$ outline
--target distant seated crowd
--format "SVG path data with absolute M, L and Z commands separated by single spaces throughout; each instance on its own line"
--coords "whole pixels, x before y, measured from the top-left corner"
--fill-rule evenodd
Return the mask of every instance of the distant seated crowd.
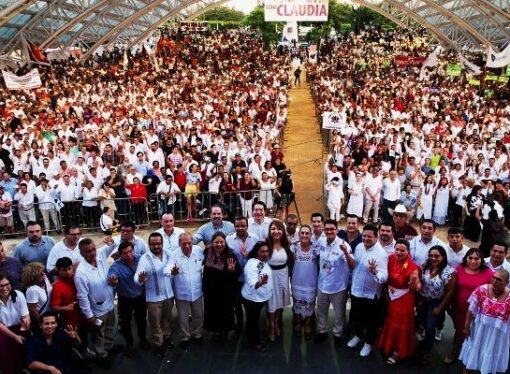
M 328 315 L 332 304 L 334 316 L 332 335 L 336 347 L 342 346 L 348 333 L 347 347 L 353 348 L 363 343 L 360 355 L 367 358 L 375 347 L 381 348 L 389 366 L 417 354 L 421 364 L 428 364 L 434 341 L 441 340 L 446 315 L 450 315 L 456 329 L 452 349 L 444 362 L 453 364 L 459 357 L 466 367 L 484 372 L 504 372 L 508 366 L 510 309 L 508 246 L 505 242 L 494 242 L 486 259 L 478 248 L 468 248 L 463 241 L 463 229 L 453 227 L 448 230 L 448 242 L 443 242 L 435 236 L 436 223 L 428 218 L 421 222 L 418 234 L 406 220 L 406 214 L 395 211 L 392 221 L 364 225 L 360 232 L 360 219 L 354 215 L 348 215 L 345 228 L 338 229 L 338 221 L 324 218 L 321 213 L 312 213 L 310 225 L 300 223 L 297 215 L 287 214 L 285 222 L 267 217 L 265 203 L 258 201 L 253 204 L 250 218 L 239 216 L 232 221 L 224 220 L 225 212 L 219 204 L 211 208 L 211 220 L 200 227 L 193 235 L 174 225 L 174 217 L 166 212 L 161 219 L 161 227 L 145 240 L 135 234 L 134 222 L 122 222 L 119 237 L 104 236 L 104 246 L 97 248 L 93 239 L 81 237 L 81 229 L 74 225 L 66 226 L 64 239 L 58 243 L 43 235 L 41 226 L 35 222 L 27 222 L 27 238 L 15 247 L 11 258 L 0 246 L 0 369 L 5 373 L 16 373 L 22 368 L 60 373 L 71 372 L 77 360 L 106 362 L 112 348 L 117 316 L 127 358 L 135 356 L 138 349 L 153 350 L 155 355 L 164 356 L 177 340 L 181 349 L 204 345 L 204 337 L 209 341 L 236 339 L 244 333 L 249 347 L 262 352 L 270 349 L 261 337 L 260 314 L 265 309 L 267 339 L 270 343 L 280 339 L 283 331 L 283 312 L 292 305 L 294 335 L 320 344 L 329 338 Z M 137 338 L 132 335 L 133 318 L 136 324 Z M 177 319 L 173 321 L 172 308 L 177 308 Z M 346 324 L 348 297 L 351 305 Z

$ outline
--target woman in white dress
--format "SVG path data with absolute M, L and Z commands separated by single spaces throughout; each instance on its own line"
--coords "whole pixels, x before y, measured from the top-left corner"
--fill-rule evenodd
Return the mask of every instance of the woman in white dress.
M 306 339 L 310 339 L 312 334 L 312 318 L 314 314 L 317 284 L 318 280 L 318 253 L 311 245 L 311 228 L 307 225 L 302 225 L 299 231 L 299 241 L 292 245 L 291 249 L 294 255 L 295 261 L 291 281 L 291 285 L 293 301 L 294 323 L 294 331 L 299 338 L 302 328 L 304 322 L 305 335 Z
M 269 210 L 273 208 L 274 204 L 273 192 L 276 187 L 276 177 L 270 176 L 267 172 L 263 171 L 260 182 L 260 194 L 259 199 L 266 204 L 266 208 Z
M 464 329 L 464 333 L 466 337 L 459 358 L 463 362 L 466 372 L 477 371 L 483 374 L 490 373 L 507 372 L 509 357 L 510 327 L 510 290 L 507 286 L 509 279 L 509 272 L 503 269 L 497 269 L 493 275 L 491 283 L 479 286 L 472 294 L 468 300 L 469 305 Z
M 343 191 L 343 187 L 339 177 L 333 177 L 330 182 L 326 186 L 326 190 L 328 191 L 328 195 L 327 206 L 330 212 L 330 218 L 339 221 L 340 219 L 340 211 L 342 206 L 344 195 Z
M 433 220 L 439 225 L 445 224 L 447 214 L 450 195 L 450 188 L 448 180 L 446 177 L 442 177 L 440 180 L 436 190 L 435 200 L 434 203 Z
M 267 239 L 267 243 L 270 251 L 270 258 L 268 262 L 272 270 L 273 293 L 267 304 L 268 324 L 268 334 L 269 340 L 273 341 L 281 335 L 282 327 L 282 317 L 283 309 L 290 305 L 290 292 L 289 277 L 293 267 L 294 257 L 291 251 L 287 236 L 285 233 L 285 226 L 281 221 L 274 219 L 270 225 Z
M 416 217 L 418 220 L 425 219 L 431 219 L 432 217 L 433 199 L 435 188 L 433 177 L 434 176 L 428 175 L 425 180 L 423 185 L 421 186 L 417 201 L 418 208 L 417 209 Z
M 363 212 L 363 203 L 364 201 L 363 192 L 365 185 L 363 179 L 363 173 L 357 171 L 354 182 L 349 186 L 349 200 L 347 208 L 347 214 L 352 214 L 362 218 Z

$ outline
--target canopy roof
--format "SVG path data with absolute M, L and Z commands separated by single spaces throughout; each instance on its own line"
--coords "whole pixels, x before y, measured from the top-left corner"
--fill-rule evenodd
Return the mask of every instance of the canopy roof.
M 224 4 L 228 0 L 0 0 L 0 55 L 20 50 L 20 39 L 21 35 L 43 48 L 53 47 L 82 46 L 87 50 L 84 57 L 89 57 L 99 46 L 119 42 L 133 45 L 149 37 L 158 26 L 170 20 L 191 20 L 209 9 Z M 418 24 L 426 28 L 442 44 L 457 49 L 467 46 L 500 48 L 510 40 L 510 0 L 353 0 L 359 4 L 376 11 L 401 26 L 410 26 Z

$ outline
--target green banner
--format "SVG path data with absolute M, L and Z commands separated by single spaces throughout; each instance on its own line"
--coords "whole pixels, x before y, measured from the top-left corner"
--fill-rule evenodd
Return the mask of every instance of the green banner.
M 506 70 L 506 74 L 504 75 L 509 76 L 510 76 L 510 65 L 507 65 Z
M 480 84 L 480 80 L 474 79 L 470 79 L 469 82 L 470 85 L 475 86 L 480 86 L 481 82 Z
M 486 81 L 498 81 L 498 76 L 496 75 L 487 75 L 485 78 Z
M 446 74 L 449 76 L 460 76 L 461 74 L 462 67 L 461 64 L 448 64 L 447 67 Z
M 508 76 L 499 76 L 498 82 L 503 83 L 507 83 L 509 81 L 510 77 Z

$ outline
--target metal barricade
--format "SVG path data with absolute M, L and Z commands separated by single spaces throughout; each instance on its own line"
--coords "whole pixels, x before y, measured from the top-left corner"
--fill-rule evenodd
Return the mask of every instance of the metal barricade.
M 172 213 L 176 222 L 195 222 L 208 221 L 210 217 L 211 206 L 220 205 L 229 219 L 233 220 L 236 216 L 243 216 L 247 217 L 251 216 L 252 206 L 255 201 L 263 201 L 268 209 L 268 214 L 275 214 L 278 207 L 278 200 L 275 196 L 274 190 L 259 190 L 237 191 L 227 192 L 218 194 L 205 191 L 192 195 L 187 195 L 183 193 L 178 194 L 169 199 L 159 195 L 154 194 L 149 197 L 149 222 L 153 223 L 158 222 L 163 213 Z
M 48 202 L 46 203 L 34 203 L 27 206 L 21 204 L 15 203 L 7 210 L 0 212 L 0 237 L 12 235 L 26 234 L 26 224 L 30 221 L 34 221 L 39 223 L 46 234 L 53 232 L 59 232 L 62 227 L 61 219 L 58 207 L 55 202 Z

